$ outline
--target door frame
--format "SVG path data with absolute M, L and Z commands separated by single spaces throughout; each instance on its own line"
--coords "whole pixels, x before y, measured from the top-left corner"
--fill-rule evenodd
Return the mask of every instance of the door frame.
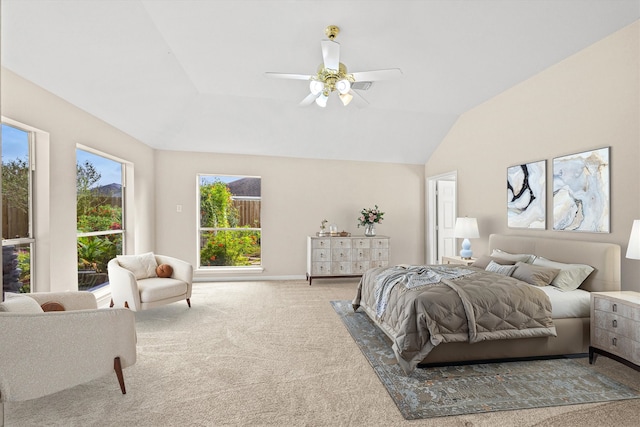
M 426 246 L 426 264 L 436 264 L 438 259 L 437 204 L 437 194 L 436 190 L 437 182 L 441 180 L 454 181 L 456 184 L 456 197 L 454 209 L 455 215 L 457 218 L 457 171 L 453 171 L 433 176 L 427 177 L 426 188 L 426 228 L 425 226 L 426 234 L 425 238 Z

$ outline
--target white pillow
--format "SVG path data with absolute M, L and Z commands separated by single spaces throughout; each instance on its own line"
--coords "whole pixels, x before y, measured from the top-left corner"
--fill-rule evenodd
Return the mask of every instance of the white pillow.
M 550 284 L 564 291 L 570 291 L 578 288 L 594 269 L 594 268 L 588 265 L 580 264 L 569 264 L 552 261 L 542 257 L 537 257 L 532 264 L 561 270 L 560 271 Z
M 493 261 L 490 261 L 490 262 L 485 269 L 486 271 L 493 272 L 507 276 L 511 276 L 511 275 L 514 271 L 516 269 L 516 265 L 502 265 L 497 263 Z
M 29 313 L 44 313 L 41 307 L 36 300 L 27 296 L 12 296 L 5 300 L 4 302 L 0 303 L 0 312 L 6 312 Z
M 132 272 L 137 280 L 153 277 L 157 277 L 156 269 L 158 265 L 154 255 L 151 251 L 140 255 L 118 255 L 117 258 L 119 265 Z
M 490 255 L 507 260 L 517 262 L 532 263 L 536 256 L 531 254 L 513 254 L 503 251 L 499 249 L 494 249 Z

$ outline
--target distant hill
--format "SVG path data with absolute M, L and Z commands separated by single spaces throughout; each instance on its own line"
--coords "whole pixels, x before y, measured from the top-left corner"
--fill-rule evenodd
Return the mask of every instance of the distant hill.
M 227 184 L 228 187 L 234 195 L 238 196 L 253 197 L 261 197 L 261 178 L 243 178 L 238 180 L 231 182 Z
M 116 197 L 120 197 L 122 193 L 122 184 L 114 183 L 109 184 L 93 188 L 92 190 L 103 196 Z

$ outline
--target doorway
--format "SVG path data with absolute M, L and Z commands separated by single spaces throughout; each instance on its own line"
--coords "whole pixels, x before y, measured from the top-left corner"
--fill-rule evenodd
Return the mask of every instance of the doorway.
M 455 222 L 457 217 L 457 171 L 447 173 L 427 178 L 427 196 L 426 194 L 427 206 L 426 242 L 427 264 L 440 264 L 442 256 L 454 256 L 456 252 L 456 240 L 454 237 Z

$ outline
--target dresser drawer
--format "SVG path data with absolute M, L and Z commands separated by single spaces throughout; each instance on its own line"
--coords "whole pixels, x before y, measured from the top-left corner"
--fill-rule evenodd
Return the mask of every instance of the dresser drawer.
M 368 261 L 357 261 L 352 263 L 352 273 L 355 274 L 361 275 L 365 273 L 370 267 L 370 262 Z
M 594 304 L 595 310 L 605 312 L 614 313 L 620 316 L 635 320 L 640 321 L 640 311 L 637 306 L 632 305 L 619 300 L 613 300 L 601 297 L 596 296 L 594 300 Z
M 389 257 L 389 253 L 388 249 L 382 249 L 374 248 L 372 249 L 371 250 L 371 260 L 380 261 L 388 261 Z
M 359 248 L 366 249 L 370 248 L 370 239 L 368 238 L 355 238 L 353 239 L 352 240 L 352 247 L 355 248 Z
M 330 270 L 331 263 L 329 262 L 313 262 L 311 265 L 311 275 L 327 275 L 331 274 L 331 268 Z
M 316 249 L 312 251 L 312 253 L 311 257 L 313 262 L 329 262 L 330 260 L 330 249 L 326 248 L 328 249 Z
M 331 274 L 334 275 L 343 275 L 352 274 L 351 269 L 351 262 L 332 262 L 331 265 Z
M 370 259 L 370 249 L 366 248 L 353 248 L 352 251 L 352 260 L 355 261 L 365 261 Z
M 331 248 L 334 249 L 342 249 L 351 248 L 351 239 L 349 238 L 343 238 L 345 239 L 339 238 L 333 238 L 331 242 Z
M 331 240 L 328 238 L 324 238 L 320 239 L 311 239 L 311 247 L 314 249 L 322 249 L 324 248 L 329 249 L 331 244 Z
M 637 348 L 637 343 L 628 338 L 603 329 L 595 328 L 594 339 L 593 345 L 609 352 L 625 358 L 626 359 L 631 360 L 632 353 L 634 348 Z
M 371 248 L 383 248 L 388 249 L 389 245 L 389 240 L 387 239 L 382 239 L 372 238 L 371 241 Z
M 619 315 L 611 312 L 605 312 L 597 310 L 595 312 L 595 327 L 604 330 L 626 337 L 632 340 L 640 342 L 640 322 Z
M 340 262 L 351 261 L 352 257 L 351 258 L 351 253 L 352 253 L 350 248 L 338 248 L 336 249 L 331 249 L 331 261 L 334 262 Z
M 370 267 L 373 268 L 387 267 L 388 265 L 388 260 L 372 260 L 370 263 Z

